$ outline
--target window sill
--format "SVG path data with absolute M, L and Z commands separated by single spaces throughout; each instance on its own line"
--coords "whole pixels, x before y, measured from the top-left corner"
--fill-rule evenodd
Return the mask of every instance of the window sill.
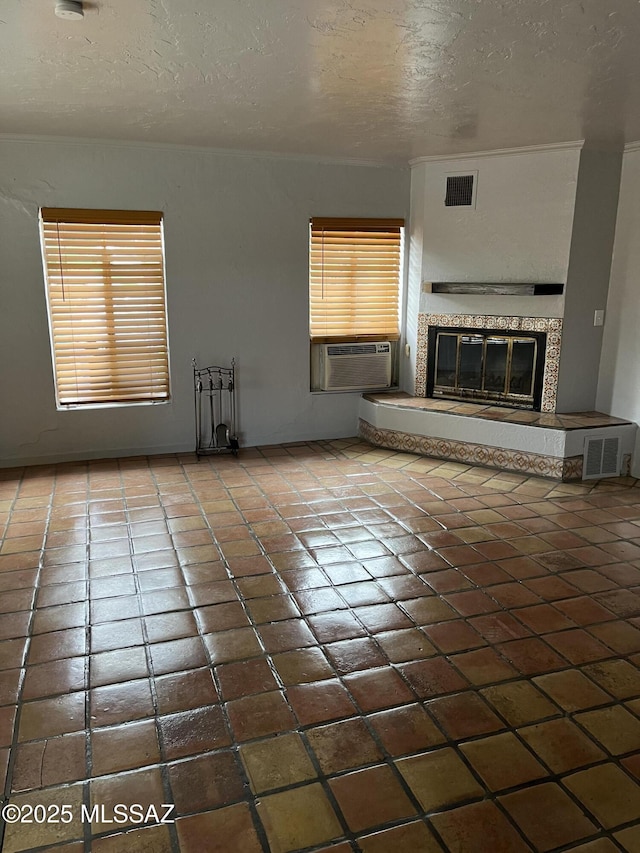
M 310 345 L 354 343 L 380 342 L 389 341 L 391 342 L 400 340 L 400 333 L 393 334 L 348 335 L 339 336 L 315 337 L 310 339 Z
M 316 396 L 343 394 L 356 394 L 361 395 L 363 394 L 389 392 L 397 392 L 401 390 L 399 386 L 392 386 L 390 387 L 372 388 L 368 388 L 345 390 L 326 390 L 314 389 L 310 390 L 310 394 Z
M 58 404 L 56 406 L 57 411 L 64 412 L 76 412 L 90 410 L 95 410 L 118 409 L 136 407 L 154 407 L 171 404 L 171 398 L 164 400 L 152 401 L 146 400 L 142 401 L 91 403 L 66 404 L 62 405 Z

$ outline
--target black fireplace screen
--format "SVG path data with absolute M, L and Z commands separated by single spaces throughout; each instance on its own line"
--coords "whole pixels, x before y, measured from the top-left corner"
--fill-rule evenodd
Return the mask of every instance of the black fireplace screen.
M 461 400 L 485 401 L 515 407 L 539 409 L 540 404 L 546 335 L 542 333 L 528 333 L 442 328 L 435 327 L 429 330 L 429 343 L 427 396 Z

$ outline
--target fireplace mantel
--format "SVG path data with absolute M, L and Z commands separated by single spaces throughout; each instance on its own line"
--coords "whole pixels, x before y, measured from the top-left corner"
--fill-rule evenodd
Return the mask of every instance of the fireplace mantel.
M 564 283 L 547 283 L 469 282 L 422 282 L 422 293 L 494 296 L 553 296 L 562 295 L 564 291 Z

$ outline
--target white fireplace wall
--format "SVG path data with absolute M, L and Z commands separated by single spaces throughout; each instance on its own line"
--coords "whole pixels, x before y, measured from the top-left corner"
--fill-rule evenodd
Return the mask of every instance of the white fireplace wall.
M 423 297 L 423 304 L 429 308 L 423 313 L 450 314 L 520 316 L 548 318 L 562 318 L 564 311 L 564 296 L 538 296 L 534 297 L 510 296 L 490 296 L 470 294 L 430 294 Z
M 503 153 L 471 159 L 443 160 L 422 164 L 426 171 L 423 257 L 423 278 L 430 281 L 563 282 L 567 274 L 580 150 L 576 147 L 568 149 Z M 446 177 L 449 173 L 477 172 L 476 207 L 444 207 Z
M 640 423 L 640 292 L 640 192 L 640 146 L 635 146 L 624 152 L 610 284 L 606 312 L 597 396 L 597 409 L 604 412 Z M 640 437 L 638 437 L 633 460 L 632 474 L 640 478 Z
M 423 281 L 518 282 L 564 283 L 567 279 L 580 155 L 580 144 L 550 148 L 426 160 L 412 166 L 412 199 L 409 232 L 411 236 L 410 252 L 420 251 L 419 263 L 411 254 L 407 314 L 407 341 L 415 353 L 416 345 L 417 313 L 501 314 L 534 317 L 564 317 L 564 297 L 435 295 L 421 292 Z M 477 172 L 476 204 L 474 208 L 444 207 L 447 174 Z M 404 374 L 404 389 L 413 394 L 415 371 L 409 367 Z

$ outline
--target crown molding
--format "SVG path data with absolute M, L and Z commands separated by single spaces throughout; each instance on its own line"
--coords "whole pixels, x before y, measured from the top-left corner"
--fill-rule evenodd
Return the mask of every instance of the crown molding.
M 411 167 L 424 163 L 443 162 L 486 158 L 490 157 L 509 156 L 548 152 L 563 150 L 581 150 L 584 145 L 584 139 L 575 141 L 510 148 L 489 150 L 474 152 L 465 152 L 457 154 L 431 155 L 414 158 L 408 162 Z
M 479 159 L 504 156 L 513 156 L 564 150 L 581 150 L 585 144 L 585 140 L 470 152 L 420 156 L 407 161 L 352 157 L 336 157 L 323 155 L 288 153 L 257 150 L 241 150 L 189 144 L 138 140 L 126 140 L 96 137 L 73 137 L 49 135 L 0 133 L 0 142 L 27 144 L 61 144 L 82 147 L 100 146 L 138 150 L 173 151 L 233 157 L 314 163 L 326 165 L 344 165 L 380 168 L 403 169 L 426 163 L 447 162 Z M 624 145 L 624 153 L 640 150 L 640 140 Z
M 155 142 L 135 140 L 123 140 L 104 138 L 54 136 L 33 134 L 29 135 L 0 133 L 0 142 L 27 144 L 60 144 L 84 147 L 99 146 L 140 150 L 174 151 L 232 157 L 313 163 L 324 165 L 340 165 L 361 166 L 377 168 L 406 169 L 408 164 L 404 161 L 395 161 L 350 157 L 335 157 L 320 155 L 230 149 L 174 143 Z

